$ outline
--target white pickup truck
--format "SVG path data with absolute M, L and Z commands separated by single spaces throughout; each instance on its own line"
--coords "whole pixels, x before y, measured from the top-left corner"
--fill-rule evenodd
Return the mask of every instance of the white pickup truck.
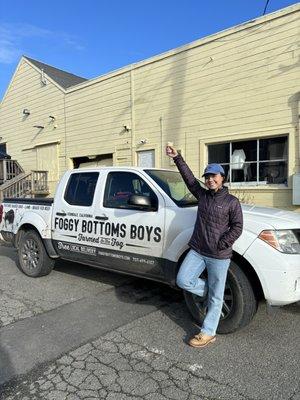
M 189 250 L 187 244 L 192 233 L 197 210 L 197 201 L 188 191 L 178 171 L 129 167 L 104 167 L 91 169 L 79 169 L 66 172 L 59 183 L 54 199 L 35 199 L 7 198 L 0 206 L 0 230 L 4 240 L 12 241 L 18 251 L 19 268 L 28 276 L 37 277 L 49 274 L 58 258 L 74 261 L 109 270 L 147 278 L 175 286 L 176 275 L 180 265 Z M 300 300 L 300 214 L 276 209 L 243 205 L 244 227 L 242 236 L 234 244 L 234 253 L 228 275 L 226 286 L 221 320 L 218 329 L 218 333 L 228 333 L 247 325 L 256 312 L 258 299 L 264 297 L 270 305 L 286 305 Z M 203 300 L 192 294 L 184 292 L 187 306 L 196 320 L 201 323 L 205 312 Z

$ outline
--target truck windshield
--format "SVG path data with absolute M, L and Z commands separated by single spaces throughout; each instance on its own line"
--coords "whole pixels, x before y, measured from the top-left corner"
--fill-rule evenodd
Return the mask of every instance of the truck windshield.
M 198 203 L 197 199 L 191 194 L 179 172 L 174 171 L 158 170 L 144 170 L 164 191 L 179 207 L 188 207 L 197 205 Z M 204 187 L 204 185 L 199 181 L 200 185 Z

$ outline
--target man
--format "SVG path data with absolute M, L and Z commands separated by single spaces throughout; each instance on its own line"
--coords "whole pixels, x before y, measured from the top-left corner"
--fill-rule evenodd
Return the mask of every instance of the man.
M 227 188 L 223 186 L 225 179 L 225 173 L 223 167 L 218 164 L 209 164 L 205 169 L 203 176 L 208 190 L 203 189 L 182 157 L 173 146 L 167 146 L 166 154 L 173 159 L 189 190 L 198 200 L 198 210 L 193 233 L 189 242 L 190 250 L 182 264 L 177 276 L 177 285 L 183 289 L 202 297 L 207 301 L 207 312 L 200 332 L 188 341 L 190 346 L 201 348 L 216 341 L 216 332 L 221 315 L 226 279 L 232 253 L 232 245 L 242 233 L 243 221 L 241 206 L 238 199 L 229 193 Z M 207 281 L 198 278 L 206 267 L 207 273 Z

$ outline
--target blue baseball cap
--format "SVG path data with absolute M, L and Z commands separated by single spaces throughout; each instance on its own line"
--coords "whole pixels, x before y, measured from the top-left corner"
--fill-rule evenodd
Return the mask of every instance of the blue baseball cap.
M 213 164 L 208 164 L 204 171 L 203 175 L 201 176 L 203 177 L 208 174 L 220 174 L 224 176 L 225 176 L 225 172 L 223 168 L 220 164 L 212 163 Z

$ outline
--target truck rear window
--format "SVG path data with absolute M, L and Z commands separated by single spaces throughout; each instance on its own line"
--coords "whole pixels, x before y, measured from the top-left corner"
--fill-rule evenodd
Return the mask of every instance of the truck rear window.
M 70 177 L 65 191 L 64 200 L 68 203 L 72 205 L 85 206 L 91 206 L 93 202 L 94 194 L 99 174 L 98 172 L 85 172 L 83 173 L 73 173 Z

